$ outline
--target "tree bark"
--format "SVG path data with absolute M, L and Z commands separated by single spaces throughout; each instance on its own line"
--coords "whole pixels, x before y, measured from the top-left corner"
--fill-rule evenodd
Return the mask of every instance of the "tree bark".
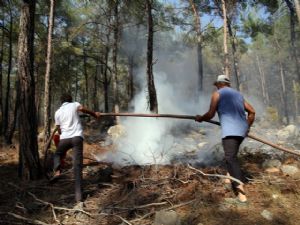
M 133 78 L 134 80 L 133 76 L 134 77 L 133 73 L 134 63 L 134 59 L 133 55 L 129 55 L 131 56 L 128 56 L 128 97 L 130 102 L 133 99 L 134 95 L 134 83 Z
M 202 45 L 202 40 L 201 23 L 200 16 L 198 10 L 198 8 L 195 3 L 194 0 L 190 0 L 190 4 L 193 11 L 194 15 L 195 30 L 197 35 L 197 53 L 198 61 L 197 59 L 198 67 L 198 91 L 201 92 L 203 91 L 203 64 Z
M 10 15 L 9 30 L 8 36 L 9 42 L 9 47 L 8 62 L 7 75 L 6 90 L 5 99 L 4 118 L 3 125 L 4 133 L 6 133 L 8 126 L 10 118 L 9 118 L 10 92 L 10 81 L 11 77 L 12 61 L 13 54 L 12 51 L 13 45 L 12 41 L 13 23 L 12 9 L 10 8 L 12 7 L 9 3 L 9 17 Z
M 259 73 L 259 74 L 261 85 L 263 100 L 263 101 L 268 107 L 269 103 L 269 97 L 268 93 L 266 89 L 266 82 L 265 75 L 264 71 L 260 62 L 259 56 L 257 54 L 256 56 L 256 60 Z
M 23 0 L 20 19 L 20 27 L 18 45 L 18 77 L 20 81 L 21 92 L 20 93 L 20 102 L 19 107 L 20 111 L 19 122 L 20 129 L 19 130 L 19 141 L 20 145 L 19 148 L 20 154 L 19 165 L 20 171 L 19 175 L 23 178 L 27 177 L 32 180 L 35 180 L 41 177 L 41 167 L 39 157 L 37 139 L 37 123 L 35 101 L 34 63 L 34 25 L 35 7 L 36 3 L 35 0 Z
M 154 79 L 153 70 L 153 38 L 154 32 L 153 25 L 152 6 L 152 0 L 146 0 L 148 19 L 148 31 L 147 50 L 147 79 L 148 85 L 149 101 L 150 111 L 153 112 L 158 113 L 158 105 L 156 91 Z
M 109 88 L 109 82 L 110 84 L 108 77 L 108 70 L 107 66 L 109 53 L 110 49 L 107 44 L 107 46 L 105 48 L 105 65 L 103 65 L 103 72 L 104 78 L 103 82 L 104 98 L 104 104 L 105 112 L 109 112 L 109 94 L 108 96 Z M 109 43 L 109 33 L 107 36 L 107 43 Z
M 5 141 L 8 145 L 12 144 L 12 141 L 14 133 L 16 128 L 16 124 L 19 117 L 19 110 L 18 110 L 20 102 L 20 83 L 18 79 L 17 79 L 15 83 L 15 94 L 14 98 L 15 102 L 13 115 L 11 120 L 10 121 L 9 125 L 8 123 L 8 128 L 5 134 Z
M 296 37 L 295 26 L 295 18 L 296 20 L 295 13 L 295 9 L 293 4 L 291 0 L 285 0 L 286 3 L 290 13 L 290 39 L 291 41 L 290 46 L 290 50 L 292 57 L 294 60 L 296 68 L 296 72 L 298 80 L 298 83 L 300 83 L 300 65 L 299 67 L 300 60 L 297 55 Z
M 233 65 L 235 77 L 236 85 L 237 90 L 239 91 L 243 88 L 241 88 L 240 77 L 240 73 L 238 65 L 239 64 L 237 56 L 237 50 L 235 40 L 235 34 L 234 36 L 232 29 L 231 22 L 228 18 L 227 20 L 228 21 L 227 23 L 229 36 L 230 38 L 232 48 L 233 60 Z
M 117 59 L 118 54 L 119 34 L 119 0 L 115 0 L 114 5 L 114 20 L 115 18 L 114 25 L 114 29 L 113 33 L 114 35 L 113 52 L 113 74 L 112 78 L 113 86 L 114 106 L 114 112 L 117 113 L 119 112 L 119 102 L 118 83 L 118 72 L 117 65 L 118 57 Z M 116 124 L 119 124 L 120 122 L 120 118 L 118 117 L 116 117 Z
M 55 0 L 50 0 L 50 7 L 48 25 L 48 39 L 47 48 L 46 65 L 45 80 L 45 84 L 44 89 L 45 87 L 44 94 L 44 143 L 45 145 L 50 135 L 50 79 L 51 81 L 50 75 L 51 65 L 52 45 L 52 40 L 54 21 L 54 10 Z
M 300 27 L 300 5 L 299 0 L 294 0 L 295 8 L 296 8 L 296 12 L 298 19 L 298 23 Z
M 227 21 L 227 12 L 226 7 L 225 0 L 222 0 L 222 4 L 223 20 L 223 35 L 224 35 L 223 39 L 224 57 L 224 71 L 225 75 L 229 77 L 229 59 L 227 43 L 227 26 L 228 28 Z
M 0 135 L 2 135 L 4 130 L 3 129 L 3 120 L 4 122 L 3 113 L 4 109 L 3 108 L 3 97 L 2 99 L 3 93 L 3 81 L 2 83 L 3 75 L 3 64 L 4 46 L 4 28 L 2 28 L 1 46 L 0 49 L 0 128 Z M 4 15 L 4 12 L 3 13 Z

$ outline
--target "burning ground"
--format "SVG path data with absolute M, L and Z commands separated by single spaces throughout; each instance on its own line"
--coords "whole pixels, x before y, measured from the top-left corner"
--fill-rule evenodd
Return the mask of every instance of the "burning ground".
M 122 166 L 119 160 L 112 160 L 119 148 L 114 143 L 113 136 L 107 136 L 105 132 L 101 134 L 91 126 L 86 133 L 84 168 L 84 188 L 85 200 L 83 209 L 76 207 L 73 192 L 74 182 L 71 167 L 71 154 L 67 157 L 66 173 L 58 182 L 51 184 L 45 179 L 35 182 L 23 182 L 17 179 L 17 150 L 13 148 L 2 148 L 0 158 L 1 162 L 0 217 L 0 224 L 101 224 L 109 225 L 132 224 L 167 224 L 198 225 L 240 224 L 244 225 L 257 224 L 299 224 L 300 217 L 299 210 L 299 192 L 300 182 L 298 158 L 285 154 L 261 144 L 247 140 L 241 148 L 240 157 L 243 170 L 247 177 L 246 186 L 250 204 L 243 206 L 233 204 L 226 199 L 235 197 L 233 193 L 224 188 L 222 180 L 214 175 L 224 174 L 222 155 L 222 150 L 216 134 L 215 143 L 211 144 L 209 133 L 217 133 L 217 127 L 199 127 L 191 125 L 180 131 L 176 129 L 172 131 L 174 136 L 178 135 L 178 140 L 174 140 L 170 148 L 172 152 L 162 164 L 133 164 L 124 158 Z M 267 138 L 276 138 L 281 144 L 292 145 L 298 138 L 298 132 L 284 136 L 284 130 L 269 129 L 257 126 L 253 132 L 260 132 Z

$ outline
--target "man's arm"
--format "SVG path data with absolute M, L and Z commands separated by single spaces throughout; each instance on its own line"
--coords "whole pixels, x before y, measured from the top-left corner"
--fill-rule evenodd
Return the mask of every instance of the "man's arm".
M 78 108 L 78 111 L 80 111 L 84 113 L 86 113 L 96 118 L 99 118 L 101 114 L 100 112 L 95 112 L 88 109 L 80 105 Z
M 246 101 L 244 101 L 244 103 L 245 111 L 246 111 L 248 115 L 247 114 L 247 119 L 249 127 L 251 127 L 251 126 L 253 123 L 255 119 L 255 111 L 253 107 Z
M 206 121 L 207 121 L 213 118 L 214 117 L 217 110 L 217 107 L 219 99 L 219 94 L 217 91 L 213 93 L 211 98 L 210 107 L 208 111 L 204 115 L 200 116 L 201 115 L 196 115 L 196 119 L 195 120 L 199 122 Z

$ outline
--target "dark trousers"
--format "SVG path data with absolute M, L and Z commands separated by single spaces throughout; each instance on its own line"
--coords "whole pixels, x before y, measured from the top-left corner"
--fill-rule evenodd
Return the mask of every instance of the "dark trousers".
M 225 159 L 228 173 L 233 177 L 241 181 L 243 180 L 243 176 L 240 167 L 237 156 L 239 149 L 240 145 L 244 139 L 243 137 L 237 136 L 228 136 L 222 139 L 222 143 L 225 154 Z M 233 186 L 235 187 L 239 185 L 238 184 L 237 182 L 233 182 Z
M 54 156 L 54 169 L 55 171 L 60 169 L 61 157 L 63 157 L 69 149 L 73 148 L 73 164 L 75 183 L 75 198 L 77 202 L 82 201 L 82 177 L 83 157 L 83 138 L 79 136 L 67 139 L 61 139 L 58 146 Z

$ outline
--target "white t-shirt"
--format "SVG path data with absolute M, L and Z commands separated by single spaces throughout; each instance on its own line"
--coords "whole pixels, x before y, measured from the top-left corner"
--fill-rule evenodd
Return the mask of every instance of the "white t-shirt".
M 61 130 L 60 140 L 61 139 L 63 139 L 72 138 L 76 136 L 80 136 L 83 137 L 83 131 L 78 113 L 78 108 L 81 104 L 77 102 L 66 102 L 61 105 L 61 106 L 55 113 L 55 125 L 59 125 Z

